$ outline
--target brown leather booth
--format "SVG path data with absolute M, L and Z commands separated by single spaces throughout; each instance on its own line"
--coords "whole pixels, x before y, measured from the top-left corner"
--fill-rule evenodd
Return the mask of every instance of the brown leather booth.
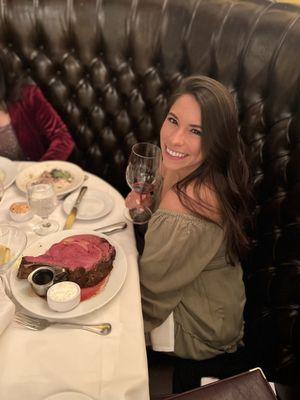
M 254 182 L 256 204 L 253 236 L 254 248 L 244 265 L 248 300 L 246 314 L 246 340 L 270 380 L 290 385 L 298 382 L 300 367 L 300 93 L 300 7 L 267 0 L 0 0 L 0 50 L 12 61 L 12 73 L 23 71 L 39 86 L 67 124 L 80 152 L 81 161 L 86 168 L 107 180 L 124 193 L 127 189 L 124 173 L 129 150 L 136 141 L 157 141 L 170 94 L 183 77 L 192 74 L 204 74 L 219 80 L 234 94 L 239 106 L 241 135 L 247 146 Z

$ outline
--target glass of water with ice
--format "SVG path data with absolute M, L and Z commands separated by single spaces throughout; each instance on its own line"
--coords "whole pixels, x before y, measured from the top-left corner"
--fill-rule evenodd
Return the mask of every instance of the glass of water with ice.
M 28 202 L 33 213 L 37 215 L 42 218 L 41 222 L 33 227 L 34 232 L 39 235 L 46 235 L 50 233 L 55 232 L 59 229 L 59 225 L 57 221 L 51 220 L 48 219 L 49 215 L 54 211 L 58 203 L 57 201 L 57 197 L 52 184 L 48 183 L 44 183 L 36 184 L 32 183 L 27 185 Z

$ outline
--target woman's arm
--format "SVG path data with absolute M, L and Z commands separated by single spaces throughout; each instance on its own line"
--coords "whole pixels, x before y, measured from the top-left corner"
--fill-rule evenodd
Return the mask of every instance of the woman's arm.
M 34 119 L 37 126 L 43 136 L 42 140 L 48 147 L 45 153 L 41 158 L 40 161 L 49 160 L 66 160 L 70 155 L 74 147 L 74 142 L 67 128 L 55 110 L 45 98 L 40 89 L 36 86 L 30 86 L 27 90 L 28 99 L 34 110 Z

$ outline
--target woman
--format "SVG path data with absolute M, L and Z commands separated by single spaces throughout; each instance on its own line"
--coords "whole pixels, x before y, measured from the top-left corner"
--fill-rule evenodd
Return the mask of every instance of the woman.
M 23 85 L 22 79 L 18 78 L 10 71 L 3 58 L 0 62 L 0 155 L 7 157 L 13 160 L 31 160 L 35 161 L 54 160 L 66 160 L 70 155 L 74 147 L 74 142 L 65 125 L 56 112 L 43 95 L 39 88 L 33 85 Z
M 149 223 L 145 238 L 145 248 L 140 260 L 140 277 L 145 331 L 149 332 L 171 318 L 174 322 L 174 355 L 178 356 L 173 383 L 175 393 L 198 387 L 201 376 L 215 376 L 222 377 L 240 372 L 248 366 L 240 365 L 242 359 L 243 315 L 245 294 L 241 268 L 239 261 L 248 249 L 249 242 L 244 228 L 248 215 L 249 188 L 248 170 L 244 160 L 243 149 L 239 138 L 237 110 L 232 96 L 219 82 L 204 76 L 196 76 L 185 79 L 171 102 L 171 107 L 161 128 L 160 141 L 163 159 L 164 179 L 160 204 Z M 132 205 L 133 198 L 129 196 L 127 203 Z

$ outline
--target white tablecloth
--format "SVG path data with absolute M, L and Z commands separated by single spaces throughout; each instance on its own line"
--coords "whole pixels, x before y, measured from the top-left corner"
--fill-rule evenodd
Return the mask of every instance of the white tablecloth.
M 110 322 L 112 326 L 112 333 L 107 336 L 100 336 L 86 331 L 52 326 L 43 331 L 32 331 L 12 323 L 0 336 L 0 399 L 11 400 L 37 400 L 46 399 L 55 393 L 71 391 L 83 393 L 95 400 L 138 400 L 149 399 L 147 365 L 143 330 L 137 262 L 137 254 L 132 226 L 129 226 L 126 230 L 113 235 L 113 239 L 119 243 L 126 252 L 128 267 L 126 280 L 120 292 L 104 306 L 92 313 L 75 320 L 89 323 Z M 75 220 L 74 228 L 88 227 L 92 229 L 123 220 L 124 201 L 121 195 L 112 187 L 94 175 L 88 174 L 89 177 L 85 183 L 89 187 L 104 190 L 114 198 L 115 204 L 113 211 L 101 219 L 90 222 Z M 24 199 L 24 195 L 13 185 L 6 192 L 0 206 L 0 223 L 9 223 L 23 228 L 28 236 L 29 244 L 38 238 L 31 230 L 32 224 L 37 221 L 36 217 L 31 221 L 19 224 L 12 221 L 7 211 L 12 202 Z M 60 204 L 51 216 L 63 225 L 66 217 Z M 18 168 L 24 168 L 23 162 Z

